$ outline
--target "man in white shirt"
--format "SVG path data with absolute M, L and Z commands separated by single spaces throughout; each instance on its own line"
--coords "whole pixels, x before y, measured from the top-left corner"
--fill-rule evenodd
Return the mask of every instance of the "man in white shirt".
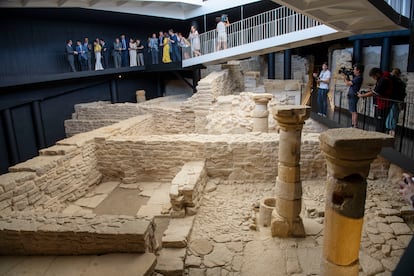
M 327 105 L 328 101 L 327 99 L 327 95 L 329 91 L 329 85 L 331 76 L 331 72 L 328 69 L 328 63 L 324 62 L 322 66 L 322 70 L 316 80 L 319 86 L 318 91 L 317 99 L 318 107 L 318 115 L 325 117 L 327 116 Z

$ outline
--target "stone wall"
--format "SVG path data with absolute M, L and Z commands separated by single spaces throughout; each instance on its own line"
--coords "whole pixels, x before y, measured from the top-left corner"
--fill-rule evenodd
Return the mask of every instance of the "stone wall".
M 54 211 L 58 211 L 65 207 L 65 202 L 74 201 L 86 194 L 89 189 L 93 186 L 100 183 L 102 175 L 97 166 L 95 139 L 104 139 L 108 137 L 120 135 L 135 135 L 152 124 L 151 116 L 146 115 L 128 119 L 116 124 L 89 132 L 76 135 L 60 141 L 54 146 L 41 150 L 40 155 L 25 162 L 20 163 L 10 168 L 8 173 L 0 175 L 0 211 L 40 210 L 44 209 Z
M 155 226 L 151 220 L 140 219 L 130 216 L 125 216 L 103 215 L 97 216 L 93 214 L 83 215 L 68 215 L 56 213 L 40 212 L 14 212 L 10 214 L 0 215 L 0 255 L 76 255 L 95 254 L 118 253 L 133 253 L 154 252 L 156 247 L 154 234 Z
M 105 139 L 99 142 L 98 151 L 99 169 L 106 176 L 119 178 L 125 183 L 132 183 L 140 181 L 171 181 L 186 162 L 201 160 L 206 160 L 206 167 L 208 176 L 238 181 L 274 181 L 277 175 L 278 145 L 279 134 L 273 133 L 248 133 L 241 135 L 202 135 L 198 134 L 178 135 L 121 137 Z M 302 164 L 301 170 L 303 179 L 320 179 L 326 177 L 325 158 L 320 154 L 318 136 L 315 134 L 303 135 Z
M 76 110 L 72 115 L 72 119 L 65 121 L 65 132 L 68 138 L 69 137 L 79 133 L 90 131 L 101 127 L 110 125 L 125 119 L 143 114 L 142 110 L 139 107 L 139 105 L 132 103 L 120 103 L 112 104 L 109 102 L 104 102 L 96 102 L 76 104 L 74 108 Z

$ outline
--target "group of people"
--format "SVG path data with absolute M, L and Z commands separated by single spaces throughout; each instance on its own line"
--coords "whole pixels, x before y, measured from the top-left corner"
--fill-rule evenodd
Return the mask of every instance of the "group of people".
M 167 32 L 160 31 L 158 36 L 154 33 L 148 39 L 147 45 L 145 45 L 138 39 L 131 38 L 127 40 L 124 34 L 114 40 L 111 48 L 107 45 L 103 39 L 96 38 L 92 45 L 87 37 L 82 41 L 78 40 L 74 47 L 73 41 L 69 39 L 66 46 L 66 58 L 72 72 L 92 70 L 102 70 L 109 67 L 109 55 L 113 57 L 114 68 L 140 66 L 145 66 L 145 47 L 150 56 L 150 60 L 152 64 L 179 62 L 184 59 L 201 55 L 201 50 L 199 34 L 196 26 L 192 25 L 187 39 L 180 33 L 175 33 L 172 28 Z M 92 66 L 94 61 L 94 67 Z
M 361 90 L 363 79 L 363 65 L 358 63 L 353 65 L 352 72 L 342 72 L 344 84 L 349 87 L 347 95 L 348 99 L 348 107 L 351 114 L 351 127 L 358 128 L 358 119 L 357 104 L 360 98 L 374 97 L 374 114 L 376 126 L 376 131 L 383 132 L 395 136 L 395 131 L 398 121 L 399 113 L 404 103 L 406 85 L 401 78 L 401 71 L 397 68 L 393 68 L 391 72 L 384 72 L 379 68 L 375 67 L 370 70 L 369 75 L 375 82 L 375 85 L 366 90 Z M 318 115 L 326 117 L 327 113 L 327 98 L 331 76 L 331 73 L 328 68 L 328 63 L 324 61 L 321 72 L 312 74 L 318 84 L 317 105 L 318 103 Z
M 66 57 L 69 65 L 72 72 L 77 72 L 77 66 L 75 66 L 75 60 L 77 60 L 81 71 L 92 70 L 92 53 L 94 53 L 95 66 L 94 64 L 95 70 L 103 70 L 108 64 L 108 49 L 103 39 L 96 38 L 92 45 L 86 36 L 82 43 L 79 39 L 74 47 L 72 40 L 68 39 L 66 46 Z
M 184 37 L 181 32 L 175 33 L 173 29 L 171 29 L 167 32 L 160 31 L 157 38 L 157 33 L 153 33 L 151 37 L 148 38 L 148 50 L 151 55 L 151 60 L 152 64 L 179 62 L 184 58 L 185 59 L 201 55 L 201 48 L 199 34 L 196 26 L 192 25 L 189 33 L 188 38 Z

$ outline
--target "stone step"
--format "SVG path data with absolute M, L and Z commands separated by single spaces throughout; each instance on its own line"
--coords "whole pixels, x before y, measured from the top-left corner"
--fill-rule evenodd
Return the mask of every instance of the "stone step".
M 93 276 L 104 275 L 147 276 L 154 274 L 156 262 L 156 256 L 152 253 L 143 253 L 141 254 L 110 254 L 95 256 L 97 255 L 69 256 L 4 256 L 0 257 L 0 275 L 10 276 L 13 275 L 43 275 L 47 276 L 56 275 L 62 276 L 83 275 Z
M 165 276 L 179 276 L 183 275 L 184 269 L 184 261 L 186 253 L 186 248 L 164 248 L 158 252 L 159 254 L 157 258 L 157 263 L 155 267 L 155 271 Z
M 171 219 L 162 239 L 162 248 L 184 248 L 187 246 L 189 238 L 195 217 L 196 216 L 189 216 L 184 218 L 177 218 Z

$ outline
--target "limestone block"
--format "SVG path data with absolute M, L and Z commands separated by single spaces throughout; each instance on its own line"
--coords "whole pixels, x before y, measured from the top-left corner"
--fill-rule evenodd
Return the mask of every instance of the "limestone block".
M 200 198 L 206 184 L 206 178 L 205 161 L 194 161 L 185 163 L 181 169 L 171 182 L 170 191 L 170 200 L 174 211 L 178 211 L 185 207 L 197 207 L 199 199 Z
M 276 187 L 275 193 L 277 197 L 282 199 L 289 200 L 294 200 L 301 199 L 302 195 L 302 185 L 301 181 L 295 182 L 289 182 L 281 181 L 277 176 L 276 185 L 275 189 Z
M 164 235 L 162 238 L 162 248 L 184 248 L 187 246 L 188 240 L 193 224 L 195 216 L 191 217 L 181 218 L 175 218 L 170 220 L 168 227 L 164 233 Z
M 141 252 L 152 252 L 155 246 L 154 227 L 152 221 L 128 216 L 108 216 L 110 215 L 97 216 L 93 214 L 70 214 L 38 212 L 35 213 L 23 212 L 14 213 L 8 218 L 0 218 L 0 254 L 15 255 L 68 255 L 93 254 Z
M 276 209 L 279 215 L 285 218 L 292 219 L 293 219 L 299 216 L 301 209 L 301 199 L 291 200 L 287 200 L 282 198 L 278 198 L 276 202 Z
M 145 102 L 146 100 L 145 94 L 146 94 L 145 90 L 138 90 L 137 89 L 136 94 L 137 103 Z

